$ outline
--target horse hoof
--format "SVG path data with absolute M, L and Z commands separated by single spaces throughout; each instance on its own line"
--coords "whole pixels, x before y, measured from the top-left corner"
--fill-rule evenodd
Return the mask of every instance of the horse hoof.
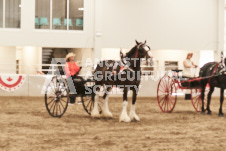
M 135 122 L 139 122 L 140 120 L 140 119 L 136 114 L 132 115 L 134 114 L 130 114 L 130 117 L 131 121 Z
M 100 115 L 91 115 L 92 118 L 100 118 Z
M 120 118 L 120 122 L 126 122 L 127 123 L 132 121 L 130 119 L 126 119 L 122 120 Z
M 208 115 L 212 115 L 212 112 L 210 111 L 207 112 Z
M 107 118 L 113 118 L 113 116 L 111 112 L 102 112 L 102 117 Z
M 201 111 L 201 114 L 204 115 L 205 115 L 205 111 Z
M 91 117 L 94 118 L 100 118 L 100 115 L 98 111 L 94 112 L 91 112 Z
M 130 120 L 133 122 L 139 122 L 141 120 L 139 118 L 137 119 L 134 118 Z
M 224 115 L 225 114 L 221 113 L 217 116 L 222 117 L 224 117 Z
M 129 116 L 128 115 L 126 116 L 127 115 L 122 115 L 119 120 L 119 122 L 131 122 L 131 120 Z

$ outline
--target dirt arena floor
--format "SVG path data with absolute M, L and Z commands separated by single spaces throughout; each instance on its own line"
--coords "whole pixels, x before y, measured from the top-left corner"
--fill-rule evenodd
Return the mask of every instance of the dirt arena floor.
M 110 109 L 114 115 L 114 119 L 92 119 L 83 109 L 82 105 L 77 105 L 70 106 L 62 118 L 52 118 L 46 111 L 43 98 L 1 97 L 0 100 L 0 150 L 36 150 L 72 150 L 76 151 L 83 150 L 112 150 L 116 151 L 123 150 L 137 151 L 142 150 L 175 150 L 179 151 L 186 150 L 193 150 L 197 151 L 202 150 L 217 151 L 226 149 L 226 117 L 218 117 L 219 99 L 212 100 L 212 107 L 213 115 L 205 115 L 195 112 L 190 101 L 178 100 L 178 101 L 173 113 L 162 113 L 159 108 L 155 99 L 138 99 L 137 104 L 137 113 L 141 120 L 140 122 L 122 123 L 118 122 L 122 107 L 122 103 L 121 99 L 110 98 Z M 224 110 L 226 114 L 226 106 Z

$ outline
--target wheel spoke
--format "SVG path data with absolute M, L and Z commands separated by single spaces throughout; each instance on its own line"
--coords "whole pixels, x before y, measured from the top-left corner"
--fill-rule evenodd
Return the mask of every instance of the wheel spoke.
M 54 98 L 47 104 L 48 105 L 54 101 Z
M 191 96 L 191 98 L 192 104 L 196 111 L 199 112 L 201 111 L 202 105 L 201 93 L 201 89 L 195 89 L 191 91 L 192 98 Z M 206 102 L 204 98 L 204 106 L 206 106 Z
M 160 90 L 160 86 L 163 90 L 164 93 L 165 89 L 160 83 L 159 91 Z
M 66 103 L 68 102 L 66 101 L 61 97 L 61 99 L 59 99 Z
M 200 107 L 200 102 L 202 105 L 202 101 L 199 99 L 201 98 L 197 99 L 197 108 Z
M 173 107 L 174 105 L 174 103 L 172 101 L 174 100 L 171 100 L 170 96 L 169 98 L 170 102 L 172 105 Z
M 89 100 L 92 98 L 85 98 L 87 99 L 83 99 L 83 102 L 91 101 Z
M 160 92 L 165 93 L 167 92 L 161 91 L 163 90 L 158 89 Z
M 62 103 L 63 102 L 59 101 L 61 105 L 63 108 L 64 109 L 65 108 Z
M 170 80 L 168 76 L 168 85 L 170 85 L 172 83 L 171 78 Z
M 166 80 L 163 80 L 163 85 L 166 89 L 167 88 L 166 84 Z
M 168 101 L 169 111 L 171 110 L 173 105 L 171 100 L 170 97 Z
M 195 104 L 197 109 L 198 111 L 199 109 L 199 101 L 197 99 Z
M 159 97 L 164 96 L 166 95 L 164 94 L 160 94 L 162 95 L 158 95 Z
M 174 81 L 168 76 L 164 76 L 161 80 L 158 86 L 157 95 L 157 99 L 160 107 L 163 112 L 170 112 L 174 109 L 176 102 L 176 96 L 172 96 L 172 93 L 176 93 L 176 89 Z
M 55 102 L 53 110 L 53 115 L 54 115 L 56 104 Z
M 175 99 L 176 99 L 176 96 L 170 95 L 169 96 L 170 98 Z
M 51 116 L 56 117 L 61 117 L 63 115 L 67 108 L 68 104 L 68 94 L 67 85 L 64 80 L 60 79 L 62 78 L 53 77 L 48 86 L 46 90 L 45 99 L 45 104 L 48 112 Z M 59 96 L 57 96 L 58 94 L 56 93 L 59 93 Z M 63 99 L 66 98 L 67 96 L 67 99 Z
M 56 103 L 56 116 L 58 116 L 58 103 Z
M 52 108 L 55 103 L 55 101 L 54 101 L 49 110 L 50 112 Z
M 89 101 L 87 105 L 86 106 L 87 109 L 89 105 L 92 101 L 93 100 Z
M 162 101 L 163 99 L 164 101 L 165 96 L 161 98 L 159 102 L 160 104 Z
M 198 102 L 198 106 L 199 108 L 197 109 L 201 110 L 202 105 L 202 101 L 199 100 Z
M 53 90 L 51 86 L 47 86 L 51 88 L 49 89 L 47 89 L 49 93 L 52 93 L 50 94 L 55 95 L 55 93 L 54 88 Z
M 164 111 L 166 111 L 166 99 L 164 99 Z
M 194 100 L 194 104 L 196 105 L 199 99 L 199 97 Z
M 168 98 L 166 101 L 167 110 L 168 112 Z
M 60 105 L 57 106 L 59 107 L 60 115 L 62 114 Z M 60 101 L 59 101 L 60 102 Z M 59 104 L 60 104 L 60 103 Z
M 94 103 L 92 100 L 90 107 L 90 110 L 89 110 L 91 114 L 91 109 Z

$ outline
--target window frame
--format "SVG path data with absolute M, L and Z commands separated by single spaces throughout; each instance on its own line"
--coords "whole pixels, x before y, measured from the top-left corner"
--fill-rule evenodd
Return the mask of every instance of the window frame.
M 6 11 L 5 13 L 6 9 L 6 0 L 3 0 L 3 24 L 1 25 L 3 25 L 0 29 L 1 30 L 21 30 L 21 27 L 22 23 L 21 25 L 22 17 L 22 9 L 21 11 L 22 7 L 22 0 L 20 0 L 21 9 L 20 10 L 20 15 L 21 13 L 20 18 L 20 28 L 9 28 L 5 27 L 6 21 Z
M 67 17 L 67 26 L 66 30 L 54 30 L 52 26 L 53 22 L 52 24 L 53 18 L 52 20 L 53 12 L 53 5 L 52 7 L 53 3 L 53 0 L 50 0 L 50 17 L 49 15 L 50 19 L 49 18 L 50 22 L 50 24 L 49 22 L 50 28 L 48 29 L 39 29 L 35 28 L 35 24 L 34 22 L 34 26 L 33 26 L 35 30 L 35 31 L 39 32 L 37 31 L 43 31 L 50 32 L 48 31 L 55 32 L 70 32 L 79 33 L 83 33 L 84 31 L 84 23 L 83 25 L 83 29 L 81 30 L 70 30 L 69 27 L 69 10 L 70 12 L 69 8 L 70 10 L 69 5 L 69 0 L 66 0 L 67 6 L 67 15 L 66 13 Z M 84 12 L 85 8 L 83 11 L 83 24 L 84 22 L 84 14 L 85 14 Z M 35 15 L 36 8 L 34 9 L 34 13 Z M 83 8 L 84 6 L 84 0 L 83 1 Z M 38 0 L 35 0 L 35 4 L 36 6 L 36 1 Z M 34 19 L 35 21 L 35 16 Z

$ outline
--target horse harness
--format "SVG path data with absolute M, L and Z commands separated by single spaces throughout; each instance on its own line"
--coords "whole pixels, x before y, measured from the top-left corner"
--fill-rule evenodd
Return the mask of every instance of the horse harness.
M 208 84 L 210 82 L 213 76 L 218 76 L 226 74 L 226 68 L 223 64 L 222 66 L 222 62 L 220 62 L 215 66 L 216 65 L 212 65 L 210 69 L 212 70 L 213 67 L 214 69 L 211 75 L 211 76 L 208 81 Z M 220 68 L 218 67 L 222 67 L 221 71 L 220 69 L 218 73 L 217 74 L 217 70 Z

